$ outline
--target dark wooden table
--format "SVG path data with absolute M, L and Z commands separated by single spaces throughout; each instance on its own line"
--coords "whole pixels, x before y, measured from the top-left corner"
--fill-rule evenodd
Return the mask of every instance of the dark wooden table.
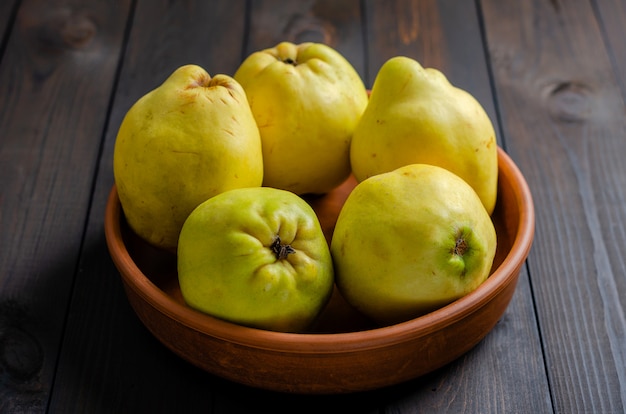
M 250 413 L 334 412 L 375 413 L 461 412 L 476 413 L 623 413 L 626 409 L 626 95 L 626 2 L 617 0 L 471 1 L 447 0 L 337 1 L 155 0 L 1 0 L 0 5 L 0 413 L 167 413 L 171 412 Z M 162 82 L 178 65 L 196 62 L 212 73 L 232 74 L 246 55 L 284 40 L 326 42 L 348 57 L 369 87 L 380 65 L 394 55 L 407 55 L 444 72 L 453 83 L 471 92 L 484 105 L 497 128 L 499 143 L 517 163 L 531 187 L 536 207 L 536 238 L 512 302 L 496 328 L 475 348 L 455 362 L 427 376 L 400 385 L 361 394 L 334 396 L 283 395 L 240 386 L 200 371 L 168 351 L 143 326 L 130 308 L 104 242 L 103 221 L 106 198 L 113 183 L 112 149 L 122 117 L 135 100 Z

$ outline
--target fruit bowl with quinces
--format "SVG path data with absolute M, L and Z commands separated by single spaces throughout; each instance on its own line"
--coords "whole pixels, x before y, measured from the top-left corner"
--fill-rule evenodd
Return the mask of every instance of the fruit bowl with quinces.
M 497 143 L 494 129 L 482 106 L 468 92 L 451 85 L 443 74 L 405 57 L 392 58 L 380 68 L 370 93 L 350 64 L 338 52 L 323 44 L 282 44 L 250 55 L 235 74 L 212 76 L 196 65 L 181 66 L 163 84 L 133 104 L 120 126 L 114 150 L 114 181 L 105 210 L 106 243 L 134 312 L 155 338 L 184 360 L 212 374 L 243 384 L 273 391 L 306 394 L 336 394 L 365 391 L 397 384 L 430 373 L 467 353 L 489 333 L 508 308 L 533 240 L 535 219 L 531 192 L 517 165 Z

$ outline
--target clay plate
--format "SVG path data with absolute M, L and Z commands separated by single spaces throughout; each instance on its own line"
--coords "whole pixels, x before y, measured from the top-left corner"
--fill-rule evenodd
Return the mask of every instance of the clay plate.
M 131 232 L 124 219 L 115 186 L 111 190 L 105 214 L 105 233 L 110 254 L 121 275 L 127 297 L 139 318 L 157 339 L 182 358 L 211 373 L 239 383 L 275 391 L 309 394 L 334 394 L 368 390 L 395 384 L 424 375 L 454 360 L 472 348 L 488 334 L 507 308 L 515 289 L 520 269 L 528 255 L 534 236 L 534 210 L 530 192 L 523 176 L 505 151 L 498 149 L 499 167 L 498 202 L 492 216 L 498 236 L 498 249 L 491 276 L 474 292 L 436 311 L 415 319 L 391 326 L 377 327 L 351 309 L 336 291 L 316 326 L 309 333 L 297 334 L 273 332 L 240 326 L 205 315 L 186 306 L 181 296 L 177 280 L 175 256 L 150 247 Z M 327 196 L 308 200 L 315 209 L 329 239 L 339 210 L 356 182 L 350 179 Z

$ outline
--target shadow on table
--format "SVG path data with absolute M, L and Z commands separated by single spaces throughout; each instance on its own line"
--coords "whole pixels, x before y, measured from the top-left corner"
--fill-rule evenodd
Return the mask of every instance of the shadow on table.
M 213 376 L 184 361 L 161 344 L 141 323 L 127 301 L 119 274 L 110 260 L 103 232 L 95 232 L 85 240 L 81 263 L 76 279 L 49 410 L 59 412 L 152 412 L 272 413 L 343 412 L 377 412 L 388 406 L 419 395 L 438 392 L 437 387 L 454 367 L 454 363 L 422 378 L 379 390 L 343 395 L 296 395 L 265 391 L 238 384 Z

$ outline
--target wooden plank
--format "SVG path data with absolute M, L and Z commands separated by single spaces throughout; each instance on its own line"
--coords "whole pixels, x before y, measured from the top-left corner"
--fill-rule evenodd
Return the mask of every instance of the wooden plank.
M 0 412 L 39 412 L 45 409 L 53 378 L 65 317 L 66 307 L 75 274 L 97 159 L 128 12 L 128 2 L 85 1 L 78 5 L 68 1 L 28 0 L 22 3 L 0 65 L 0 132 L 0 164 L 2 171 L 0 178 L 0 350 Z
M 623 412 L 626 408 L 626 294 L 626 258 L 624 254 L 626 211 L 626 171 L 623 160 L 626 150 L 624 106 L 620 91 L 602 35 L 602 30 L 588 1 L 512 2 L 485 0 L 483 4 L 485 27 L 508 148 L 525 174 L 535 198 L 537 215 L 536 238 L 529 266 L 541 331 L 554 406 L 556 412 Z
M 359 1 L 355 0 L 336 2 L 331 0 L 291 2 L 276 0 L 250 1 L 248 37 L 245 48 L 244 58 L 252 52 L 274 46 L 280 42 L 287 41 L 298 44 L 304 42 L 320 42 L 331 46 L 346 58 L 364 79 L 365 72 L 364 40 L 362 34 L 362 19 Z M 351 412 L 368 413 L 376 413 L 382 406 L 379 400 L 381 393 L 365 393 L 343 396 L 314 396 L 286 395 L 251 389 L 233 384 L 229 387 L 224 387 L 215 397 L 213 408 L 215 413 L 231 414 L 256 412 L 261 413 L 291 413 L 295 411 L 303 413 L 317 413 L 345 407 Z
M 603 1 L 594 0 L 592 4 L 599 20 L 599 26 L 607 44 L 609 56 L 613 64 L 616 74 L 616 81 L 621 87 L 623 99 L 626 99 L 626 46 L 623 41 L 625 32 L 624 25 L 624 21 L 626 21 L 626 3 L 619 0 L 601 0 Z
M 82 276 L 77 280 L 54 392 L 51 401 L 51 412 L 146 412 L 211 411 L 217 413 L 256 412 L 291 413 L 296 406 L 299 412 L 317 412 L 328 409 L 328 402 L 345 400 L 335 398 L 288 396 L 256 390 L 216 378 L 192 367 L 167 350 L 142 327 L 125 300 L 117 274 L 108 256 L 102 232 L 104 208 L 112 180 L 111 162 L 116 131 L 126 110 L 137 98 L 160 82 L 167 73 L 150 74 L 149 79 L 140 79 L 152 66 L 163 65 L 162 61 L 167 54 L 170 63 L 179 59 L 178 55 L 187 53 L 192 58 L 204 58 L 207 69 L 219 57 L 223 73 L 233 73 L 243 55 L 236 45 L 243 45 L 242 35 L 244 31 L 242 24 L 244 1 L 236 3 L 229 0 L 216 7 L 214 2 L 210 8 L 200 1 L 185 6 L 162 4 L 157 8 L 147 2 L 139 3 L 135 15 L 135 23 L 131 35 L 102 156 L 80 267 Z M 375 399 L 351 396 L 352 406 L 362 411 L 372 409 Z M 180 44 L 168 44 L 169 39 L 185 36 L 188 30 L 197 31 L 183 49 Z M 153 27 L 157 24 L 170 28 L 170 33 L 155 38 Z M 214 49 L 207 50 L 207 44 L 214 44 Z M 111 308 L 110 303 L 119 303 L 119 307 Z M 198 36 L 203 29 L 208 31 Z M 190 11 L 179 7 L 189 7 Z
M 18 0 L 6 0 L 0 3 L 0 53 L 2 53 L 2 45 L 4 45 L 8 38 L 10 34 L 9 32 L 13 21 L 14 16 L 14 12 L 18 4 Z
M 124 412 L 207 412 L 211 410 L 212 399 L 224 382 L 189 365 L 167 349 L 144 328 L 130 307 L 123 292 L 120 277 L 110 259 L 103 233 L 104 209 L 113 182 L 112 161 L 115 138 L 123 117 L 132 104 L 143 95 L 163 82 L 176 67 L 190 63 L 199 64 L 212 74 L 233 73 L 240 61 L 242 51 L 246 2 L 242 0 L 173 2 L 139 0 L 136 5 L 125 56 L 106 134 L 77 278 L 72 299 L 50 410 L 58 413 L 81 412 L 97 413 Z
M 394 56 L 404 55 L 416 59 L 423 67 L 432 67 L 443 72 L 451 83 L 468 91 L 482 104 L 492 120 L 496 122 L 496 114 L 488 77 L 485 52 L 481 40 L 476 13 L 472 4 L 460 6 L 457 2 L 447 0 L 435 1 L 398 0 L 382 2 L 367 0 L 365 12 L 367 19 L 369 42 L 367 69 L 368 76 L 367 83 L 371 86 L 379 69 L 385 61 Z M 458 12 L 461 10 L 467 11 L 468 15 Z
M 439 371 L 406 387 L 391 406 L 390 411 L 407 412 L 423 411 L 428 412 L 549 412 L 551 408 L 527 273 L 523 270 L 516 294 L 501 321 L 482 343 L 464 357 Z M 477 11 L 473 2 L 437 1 L 413 1 L 397 0 L 386 2 L 367 2 L 366 10 L 369 45 L 369 72 L 372 80 L 381 64 L 392 56 L 404 55 L 414 58 L 424 66 L 438 68 L 456 85 L 467 90 L 475 96 L 487 110 L 497 130 L 497 119 L 479 26 Z M 499 137 L 500 144 L 509 144 L 508 136 Z

